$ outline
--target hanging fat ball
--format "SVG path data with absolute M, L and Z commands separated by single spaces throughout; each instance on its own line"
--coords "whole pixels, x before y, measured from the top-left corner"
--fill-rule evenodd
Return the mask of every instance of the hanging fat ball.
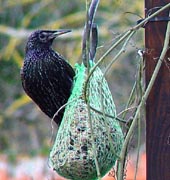
M 103 176 L 114 166 L 117 159 L 119 159 L 120 153 L 123 143 L 123 134 L 119 123 L 116 119 L 116 108 L 107 82 L 101 70 L 97 67 L 92 76 L 91 76 L 87 85 L 88 97 L 88 101 L 90 108 L 88 113 L 88 105 L 84 98 L 85 85 L 87 77 L 87 68 L 83 65 L 76 65 L 76 74 L 73 89 L 64 113 L 63 119 L 56 136 L 56 139 L 51 152 L 50 151 L 49 163 L 52 168 L 59 174 L 64 177 L 68 179 L 75 180 L 96 180 L 98 176 L 97 173 L 95 161 L 95 156 L 98 162 L 98 166 L 101 176 Z M 94 67 L 94 63 L 92 63 L 90 70 Z M 112 118 L 108 116 L 108 115 L 112 115 Z M 91 125 L 89 124 L 91 119 Z
M 53 118 L 54 114 L 58 111 L 60 107 L 66 103 L 71 93 L 72 86 L 73 80 L 75 73 L 73 69 L 63 57 L 52 49 L 52 45 L 53 41 L 57 36 L 70 32 L 70 30 L 58 30 L 54 31 L 48 30 L 37 30 L 30 35 L 27 42 L 26 47 L 25 57 L 23 66 L 21 69 L 21 76 L 22 84 L 23 88 L 27 94 L 39 107 L 45 114 L 51 118 Z M 63 108 L 55 117 L 54 120 L 59 126 L 63 116 L 64 110 Z

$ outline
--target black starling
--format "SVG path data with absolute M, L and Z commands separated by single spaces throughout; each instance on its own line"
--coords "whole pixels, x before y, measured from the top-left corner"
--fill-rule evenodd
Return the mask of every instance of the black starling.
M 66 103 L 71 93 L 72 86 L 73 80 L 75 73 L 73 69 L 63 57 L 52 49 L 52 44 L 54 39 L 58 36 L 65 33 L 70 32 L 70 30 L 58 30 L 54 31 L 46 30 L 37 30 L 30 35 L 27 42 L 26 47 L 26 52 L 23 66 L 21 69 L 21 78 L 23 87 L 28 96 L 36 103 L 45 114 L 52 118 L 59 108 Z M 54 120 L 59 126 L 63 116 L 64 108 L 54 119 Z

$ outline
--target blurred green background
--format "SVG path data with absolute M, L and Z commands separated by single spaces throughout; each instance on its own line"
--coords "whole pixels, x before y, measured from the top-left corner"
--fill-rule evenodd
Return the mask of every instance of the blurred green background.
M 51 145 L 52 129 L 50 119 L 38 109 L 38 108 L 25 94 L 21 86 L 20 73 L 20 69 L 22 65 L 24 56 L 24 49 L 28 35 L 35 29 L 57 29 L 62 28 L 72 29 L 71 33 L 55 40 L 53 47 L 56 50 L 68 59 L 72 66 L 77 62 L 81 62 L 81 41 L 86 13 L 86 8 L 85 0 L 14 0 L 0 0 L 0 154 L 7 154 L 13 162 L 18 155 L 28 155 L 32 156 L 41 155 L 48 156 Z M 126 0 L 101 0 L 96 16 L 95 21 L 98 25 L 99 33 L 99 43 L 97 53 L 96 60 L 105 52 L 121 33 L 133 26 L 142 15 L 143 17 L 143 1 Z M 108 81 L 117 107 L 119 113 L 124 108 L 134 81 L 137 70 L 137 66 L 140 59 L 137 53 L 138 50 L 143 48 L 143 30 L 139 30 L 130 42 L 127 51 L 113 66 L 107 76 Z M 119 49 L 115 49 L 105 60 L 106 64 L 102 64 L 103 68 L 115 55 Z

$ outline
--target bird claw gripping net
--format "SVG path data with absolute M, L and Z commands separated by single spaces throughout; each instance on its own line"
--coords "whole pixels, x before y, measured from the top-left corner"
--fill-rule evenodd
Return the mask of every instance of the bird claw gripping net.
M 112 117 L 116 117 L 116 111 L 112 96 L 110 91 L 106 80 L 103 76 L 103 74 L 99 68 L 97 67 L 92 75 L 89 80 L 88 87 L 88 100 L 90 108 L 90 113 L 89 113 L 87 104 L 84 99 L 84 87 L 87 76 L 87 70 L 83 64 L 81 65 L 76 65 L 76 75 L 72 92 L 65 110 L 61 125 L 58 131 L 54 145 L 50 154 L 49 162 L 51 167 L 59 174 L 69 179 L 76 180 L 90 180 L 97 179 L 97 174 L 95 156 L 97 161 L 99 171 L 102 177 L 112 168 L 119 156 L 123 142 L 123 134 L 118 121 L 114 118 L 107 115 L 112 115 Z M 90 70 L 93 66 L 92 64 Z

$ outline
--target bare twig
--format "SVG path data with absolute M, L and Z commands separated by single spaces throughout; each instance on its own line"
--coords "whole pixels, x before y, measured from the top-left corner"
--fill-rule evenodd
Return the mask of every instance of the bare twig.
M 90 6 L 88 10 L 88 5 L 87 6 L 87 13 L 86 22 L 84 30 L 83 40 L 82 49 L 82 57 L 84 65 L 87 67 L 89 73 L 89 67 L 90 49 L 90 35 L 92 28 L 92 26 L 95 14 L 96 11 L 99 3 L 99 0 L 92 0 Z M 93 129 L 91 116 L 90 105 L 88 101 L 87 105 L 89 121 L 89 124 L 91 132 L 91 136 L 93 152 L 95 163 L 97 174 L 98 180 L 101 180 L 101 177 L 100 170 L 97 158 L 96 149 L 97 149 L 96 146 L 94 138 L 94 134 Z M 87 94 L 89 94 L 89 89 L 87 89 Z M 89 4 L 87 3 L 86 1 L 86 4 Z

